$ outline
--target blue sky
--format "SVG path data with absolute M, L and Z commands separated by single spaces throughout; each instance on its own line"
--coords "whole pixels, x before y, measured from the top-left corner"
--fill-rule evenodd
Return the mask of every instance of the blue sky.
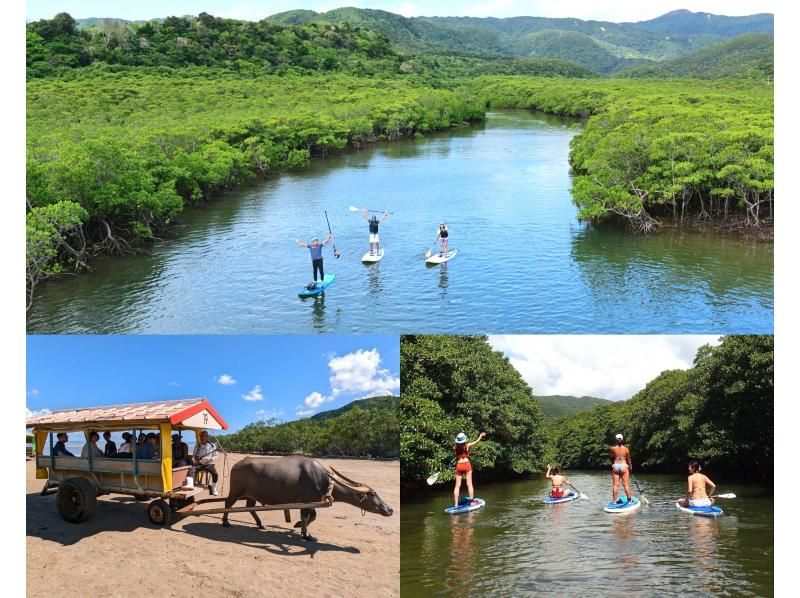
M 288 421 L 341 406 L 353 400 L 381 394 L 399 394 L 399 342 L 396 336 L 83 336 L 27 336 L 27 413 L 68 408 L 198 397 L 206 397 L 234 431 L 258 419 L 273 417 Z
M 558 2 L 529 0 L 445 0 L 432 3 L 419 0 L 285 0 L 244 0 L 240 1 L 202 0 L 140 0 L 136 2 L 112 3 L 96 0 L 33 0 L 26 3 L 26 20 L 52 18 L 56 13 L 66 11 L 76 18 L 97 17 L 115 17 L 133 20 L 207 12 L 216 16 L 249 20 L 258 20 L 279 12 L 301 8 L 322 12 L 343 6 L 380 9 L 409 16 L 490 16 L 501 17 L 520 16 L 571 17 L 619 22 L 650 19 L 670 11 L 684 8 L 689 10 L 729 15 L 740 15 L 774 11 L 777 3 L 772 0 L 650 0 L 617 0 L 613 2 L 598 2 L 594 0 L 562 0 Z

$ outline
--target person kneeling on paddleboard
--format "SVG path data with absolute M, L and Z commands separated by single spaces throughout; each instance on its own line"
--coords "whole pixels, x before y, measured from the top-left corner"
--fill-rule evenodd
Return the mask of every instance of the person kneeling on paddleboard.
M 486 434 L 481 432 L 475 442 L 468 443 L 466 434 L 462 432 L 456 436 L 454 450 L 456 458 L 454 499 L 456 509 L 459 505 L 460 489 L 462 480 L 462 476 L 466 478 L 467 487 L 469 495 L 470 503 L 472 503 L 474 498 L 474 490 L 472 480 L 472 469 L 469 457 L 469 449 L 480 441 Z
M 553 498 L 562 498 L 566 495 L 562 485 L 569 484 L 569 480 L 563 475 L 561 475 L 559 467 L 553 468 L 553 472 L 551 475 L 551 466 L 549 463 L 547 466 L 546 478 L 551 480 L 552 486 L 549 496 Z
M 324 280 L 324 267 L 322 253 L 322 248 L 334 239 L 330 234 L 320 245 L 318 238 L 314 238 L 311 244 L 307 244 L 307 243 L 296 238 L 295 242 L 298 246 L 309 249 L 312 261 L 313 273 L 313 282 L 306 286 L 309 289 L 315 289 L 317 282 L 317 274 L 319 271 L 320 283 L 321 285 Z
M 380 241 L 378 232 L 379 230 L 379 224 L 388 218 L 388 213 L 384 213 L 383 217 L 379 220 L 374 214 L 370 219 L 367 209 L 363 209 L 363 218 L 369 222 L 369 249 L 370 255 L 380 254 Z M 373 254 L 373 245 L 375 246 Z
M 610 455 L 612 462 L 612 469 L 613 497 L 612 502 L 616 503 L 618 501 L 619 483 L 622 481 L 628 503 L 631 499 L 630 478 L 632 471 L 632 462 L 629 449 L 623 445 L 623 434 L 616 434 L 616 445 L 610 448 Z
M 699 472 L 701 469 L 697 462 L 689 462 L 688 469 L 689 473 L 688 480 L 688 493 L 686 498 L 682 498 L 678 501 L 682 506 L 697 507 L 708 507 L 714 504 L 714 499 L 710 498 L 706 490 L 707 485 L 710 488 L 712 496 L 717 486 L 705 475 Z
M 448 248 L 448 241 L 449 233 L 446 225 L 442 223 L 439 226 L 440 251 L 440 256 L 443 257 L 447 254 Z

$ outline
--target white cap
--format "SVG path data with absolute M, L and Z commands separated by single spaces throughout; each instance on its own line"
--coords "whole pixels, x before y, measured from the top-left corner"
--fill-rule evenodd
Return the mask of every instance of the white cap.
M 617 433 L 619 434 L 616 434 L 616 439 L 621 440 L 623 440 L 623 435 L 621 433 Z

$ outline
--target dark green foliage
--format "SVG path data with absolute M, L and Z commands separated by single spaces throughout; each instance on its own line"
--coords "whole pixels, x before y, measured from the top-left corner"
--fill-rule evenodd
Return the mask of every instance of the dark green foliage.
M 550 395 L 548 396 L 537 396 L 538 401 L 544 415 L 547 419 L 556 419 L 580 412 L 592 410 L 596 406 L 610 403 L 610 400 L 587 396 L 578 397 L 557 395 Z
M 86 66 L 91 63 L 112 65 L 185 67 L 190 66 L 213 66 L 239 72 L 255 70 L 261 73 L 340 71 L 361 74 L 396 73 L 401 58 L 391 47 L 387 38 L 379 32 L 343 24 L 318 24 L 280 26 L 266 21 L 252 22 L 218 18 L 203 12 L 198 17 L 168 17 L 161 22 L 133 23 L 109 20 L 79 29 L 76 22 L 65 12 L 50 20 L 43 20 L 28 24 L 27 55 L 28 78 L 62 73 L 64 68 Z
M 401 413 L 403 434 L 401 440 L 401 478 L 404 484 L 417 485 L 434 472 L 443 471 L 440 481 L 451 480 L 454 437 L 463 430 L 473 441 L 482 430 L 488 435 L 473 451 L 471 461 L 482 477 L 506 478 L 537 470 L 543 466 L 546 439 L 542 412 L 530 388 L 502 354 L 492 350 L 485 337 L 427 336 L 401 336 Z
M 774 76 L 774 39 L 769 35 L 756 33 L 743 35 L 697 51 L 682 58 L 665 62 L 631 67 L 621 71 L 618 75 L 642 78 L 689 77 L 703 79 L 730 78 L 772 81 Z
M 567 417 L 555 423 L 555 460 L 568 468 L 601 468 L 610 466 L 608 450 L 616 433 L 621 432 L 631 450 L 635 467 L 646 470 L 684 472 L 688 460 L 696 459 L 712 470 L 751 479 L 766 480 L 771 478 L 774 460 L 774 336 L 726 336 L 718 347 L 701 346 L 691 370 L 663 372 L 629 400 Z
M 353 402 L 342 408 L 329 412 L 323 412 L 314 417 L 287 423 L 280 423 L 275 420 L 261 421 L 247 425 L 237 433 L 218 437 L 227 450 L 254 453 L 302 453 L 320 456 L 332 455 L 354 457 L 387 458 L 397 458 L 400 444 L 400 429 L 398 417 L 399 401 L 398 397 L 375 397 Z

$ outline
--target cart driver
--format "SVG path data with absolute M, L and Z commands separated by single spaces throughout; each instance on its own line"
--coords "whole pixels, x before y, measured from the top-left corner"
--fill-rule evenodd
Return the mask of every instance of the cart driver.
M 192 459 L 192 466 L 189 470 L 187 475 L 186 482 L 183 488 L 189 490 L 194 489 L 194 477 L 196 472 L 203 470 L 208 471 L 212 477 L 212 483 L 210 489 L 210 494 L 214 496 L 219 496 L 216 485 L 218 478 L 218 474 L 214 462 L 216 458 L 217 448 L 215 444 L 208 441 L 208 432 L 204 430 L 199 434 L 200 442 L 195 447 Z

